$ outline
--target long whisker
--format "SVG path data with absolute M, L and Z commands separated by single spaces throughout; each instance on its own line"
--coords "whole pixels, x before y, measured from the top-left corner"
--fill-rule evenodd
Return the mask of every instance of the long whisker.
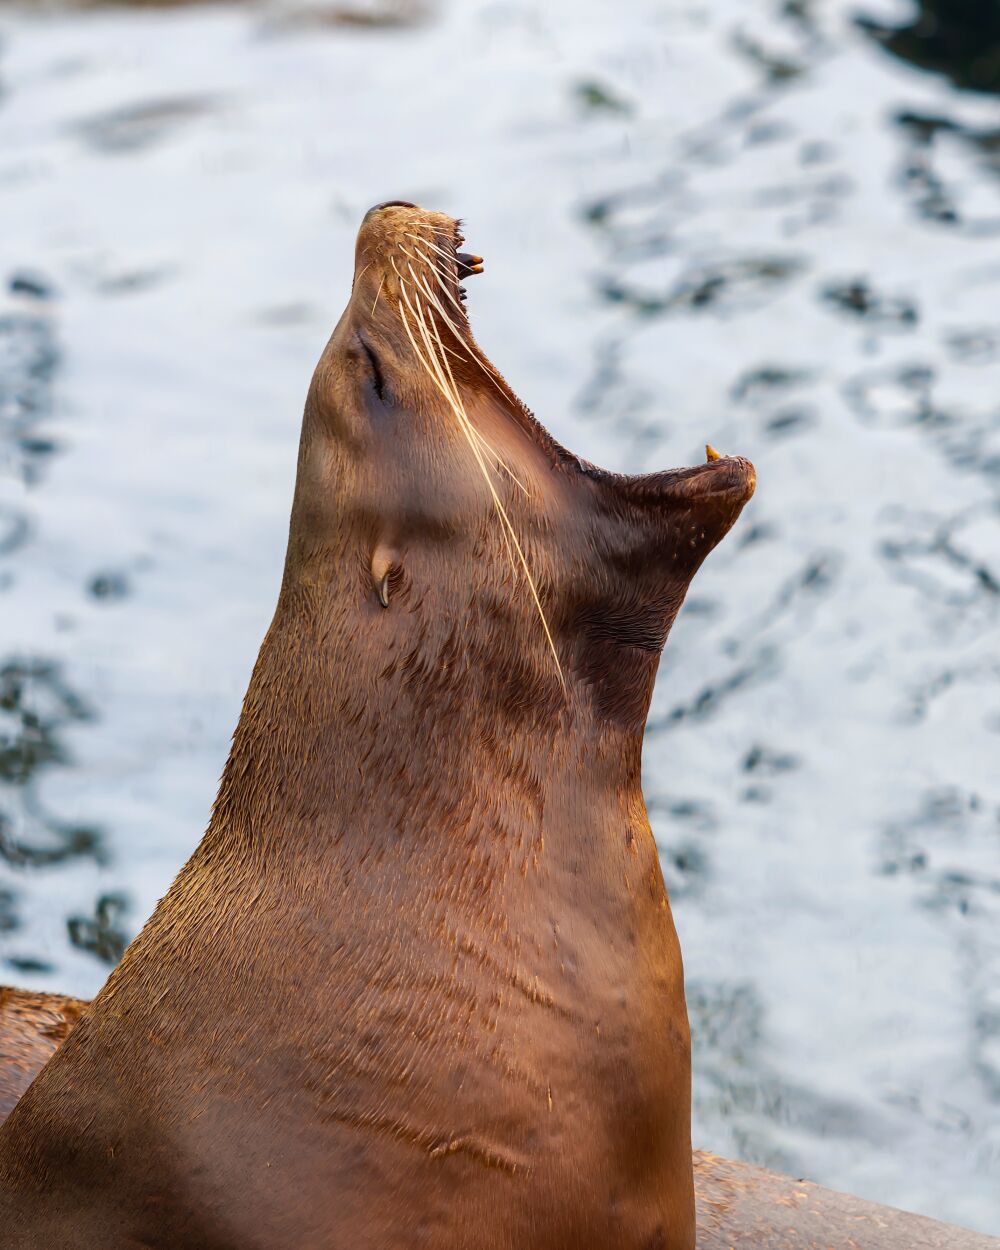
M 473 438 L 502 464 L 502 460 L 472 424 L 461 402 L 460 394 L 448 369 L 452 387 L 446 396 L 469 437 Z M 433 363 L 437 366 L 435 382 L 439 389 L 444 385 L 443 374 L 428 333 L 426 322 L 419 307 L 414 308 L 405 289 L 406 283 L 393 261 L 393 266 L 400 280 L 401 290 L 404 298 L 419 322 L 428 353 Z M 443 350 L 444 344 L 437 335 L 438 344 Z M 421 361 L 427 369 L 428 365 L 421 355 Z
M 495 459 L 500 469 L 504 470 L 511 481 L 526 495 L 530 493 L 525 485 L 515 473 L 500 454 L 484 438 L 472 423 L 467 413 L 462 405 L 462 415 L 464 415 L 470 433 L 483 448 Z M 414 270 L 414 266 L 407 264 L 409 270 L 415 285 L 419 287 L 436 308 L 440 315 L 450 327 L 455 336 L 456 341 L 462 342 L 462 338 L 459 331 L 452 321 L 449 318 L 432 291 Z M 456 360 L 461 360 L 468 361 L 470 357 L 451 350 L 442 340 L 440 335 L 436 335 L 437 345 L 444 352 L 455 357 Z M 427 266 L 432 271 L 436 272 L 430 262 L 421 252 L 421 256 Z M 455 384 L 454 376 L 450 381 L 454 388 L 456 399 L 459 394 L 459 390 Z M 411 256 L 410 252 L 400 245 L 397 245 L 404 256 Z M 441 281 L 440 276 L 437 276 L 437 281 Z M 396 269 L 396 274 L 399 275 L 399 270 Z M 410 258 L 416 260 L 415 255 Z M 449 368 L 449 375 L 451 371 Z
M 466 311 L 446 284 L 437 268 L 427 256 L 421 253 L 421 257 L 434 276 L 440 289 L 458 312 L 464 321 L 467 317 Z M 498 380 L 499 375 L 495 367 L 482 360 L 477 353 L 472 353 L 472 359 L 506 400 L 508 395 Z M 433 242 L 408 233 L 407 237 L 431 247 L 450 263 L 454 263 L 455 258 L 447 253 Z M 456 336 L 462 337 L 456 326 L 449 320 L 449 324 Z M 440 314 L 445 315 L 442 309 Z
M 422 291 L 454 334 L 457 341 L 462 342 L 463 338 L 459 329 L 451 319 L 431 289 L 414 270 L 412 264 L 407 265 L 416 286 Z M 477 435 L 502 467 L 527 495 L 527 489 L 510 469 L 496 451 L 479 435 L 477 430 Z M 419 264 L 421 259 L 435 276 L 442 290 L 447 291 L 440 276 L 427 257 L 421 253 L 419 259 L 400 245 L 400 250 L 408 257 Z M 459 360 L 467 361 L 475 356 L 462 355 L 448 348 L 442 341 L 438 344 L 446 352 Z
M 492 497 L 495 509 L 508 535 L 526 579 L 550 648 L 564 693 L 568 692 L 555 644 L 535 583 L 515 530 L 490 476 L 475 439 L 472 435 L 471 426 L 443 353 L 440 362 L 435 358 L 436 370 L 430 367 L 417 347 L 401 304 L 400 311 L 405 330 L 418 356 L 432 380 L 453 409 L 468 442 Z M 396 268 L 400 281 L 403 298 L 420 325 L 429 355 L 433 356 L 433 348 L 429 336 L 430 332 L 421 310 L 415 308 L 406 290 L 407 285 Z M 442 372 L 442 362 L 448 373 L 449 387 Z M 440 337 L 435 326 L 433 328 L 440 344 Z
M 445 354 L 446 349 L 439 332 L 432 319 L 424 317 L 424 311 L 417 301 L 416 313 L 429 354 L 437 367 L 438 376 L 442 378 L 447 371 L 449 397 L 452 405 L 469 437 L 474 438 L 476 442 L 498 461 L 499 466 L 506 470 L 512 481 L 528 496 L 527 489 L 512 472 L 503 460 L 476 428 L 469 417 Z M 440 361 L 434 350 L 435 346 L 441 350 Z M 433 330 L 434 343 L 430 341 L 430 330 Z M 506 533 L 502 530 L 505 539 L 507 543 Z M 409 266 L 411 275 L 413 266 Z
M 516 544 L 516 537 L 513 533 L 505 513 L 489 478 L 486 467 L 474 441 L 475 430 L 468 418 L 456 389 L 451 389 L 446 385 L 440 365 L 434 352 L 434 346 L 430 339 L 428 327 L 418 303 L 415 308 L 406 295 L 407 302 L 419 323 L 419 328 L 433 366 L 429 368 L 426 361 L 421 358 L 438 388 L 448 401 L 471 448 L 489 488 L 499 515 L 504 523 L 500 530 L 512 569 L 516 572 L 518 563 L 512 544 L 512 538 Z
M 450 263 L 455 260 L 454 255 L 448 253 L 432 240 L 414 234 L 406 231 L 406 236 L 414 241 L 430 247 Z
M 424 294 L 456 336 L 461 341 L 458 330 L 450 320 L 432 291 L 413 269 L 412 265 L 407 264 L 409 271 L 413 278 L 415 284 Z M 483 437 L 473 426 L 477 438 L 524 493 L 529 494 L 527 488 L 513 472 L 500 455 Z M 466 361 L 470 358 L 449 350 L 438 335 L 438 344 L 443 351 L 455 356 L 459 360 Z M 409 255 L 406 249 L 402 249 L 405 255 Z
M 414 340 L 405 311 L 400 304 L 400 312 L 404 327 L 418 358 L 438 390 L 444 395 L 457 418 L 459 425 L 477 456 L 481 471 L 485 470 L 474 443 L 476 432 L 465 412 L 458 394 L 450 394 L 443 380 L 443 376 L 435 358 L 424 321 L 420 318 L 420 329 L 429 355 L 433 361 L 433 365 L 426 359 Z M 417 313 L 406 290 L 406 283 L 395 264 L 394 258 L 390 258 L 399 279 L 401 294 L 416 318 Z M 506 530 L 502 527 L 501 532 L 512 565 L 516 570 L 516 562 Z
M 379 298 L 385 282 L 385 274 L 383 274 L 372 307 L 371 313 L 374 314 Z
M 442 354 L 442 363 L 447 370 L 450 383 L 449 400 L 470 442 L 473 438 L 495 456 L 495 452 L 479 433 L 470 420 L 461 400 L 461 396 L 445 357 Z M 501 532 L 512 566 L 516 568 L 518 561 L 511 546 L 511 539 L 517 545 L 517 540 L 506 514 L 499 501 L 493 488 L 492 483 L 488 483 L 494 497 L 494 501 L 505 524 L 501 528 Z M 433 346 L 428 340 L 427 326 L 418 302 L 416 314 L 419 318 L 422 331 L 422 336 L 427 344 L 428 352 L 435 364 L 437 364 Z M 528 573 L 528 579 L 532 589 L 544 627 L 552 645 L 546 621 L 534 586 Z M 506 469 L 511 478 L 527 496 L 527 490 L 501 458 L 497 457 L 501 466 Z M 435 337 L 437 346 L 443 350 L 445 346 L 435 326 Z M 553 646 L 553 652 L 559 672 L 560 678 L 565 690 L 565 685 L 557 656 Z M 481 470 L 485 473 L 485 468 L 481 459 L 477 454 Z M 523 554 L 518 547 L 517 555 L 524 564 Z M 442 372 L 439 364 L 437 372 L 440 378 Z M 408 266 L 412 275 L 412 266 Z

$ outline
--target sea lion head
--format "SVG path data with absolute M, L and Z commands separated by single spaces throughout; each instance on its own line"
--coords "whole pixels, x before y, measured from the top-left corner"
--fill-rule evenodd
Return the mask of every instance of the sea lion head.
M 383 682 L 422 675 L 426 689 L 460 681 L 465 695 L 556 716 L 572 705 L 638 729 L 644 722 L 660 651 L 694 572 L 734 522 L 755 488 L 754 468 L 746 459 L 714 454 L 699 466 L 637 476 L 603 472 L 560 446 L 521 402 L 475 341 L 466 311 L 463 281 L 483 270 L 481 257 L 461 250 L 464 242 L 457 219 L 400 200 L 369 209 L 359 230 L 351 298 L 318 364 L 306 406 L 285 586 L 331 587 L 339 610 L 361 613 L 368 653 Z

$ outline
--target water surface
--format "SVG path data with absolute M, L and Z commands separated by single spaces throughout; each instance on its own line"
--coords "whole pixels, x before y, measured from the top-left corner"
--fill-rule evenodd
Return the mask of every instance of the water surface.
M 639 471 L 701 460 L 704 441 L 755 459 L 761 487 L 738 527 L 700 573 L 665 655 L 645 749 L 645 786 L 686 956 L 695 1043 L 697 1143 L 953 1221 L 1000 1233 L 1000 111 L 978 7 L 949 6 L 945 42 L 917 20 L 938 5 L 824 3 L 499 0 L 434 9 L 412 5 L 30 5 L 0 17 L 0 975 L 13 982 L 92 995 L 200 836 L 280 575 L 301 407 L 310 371 L 349 291 L 354 230 L 370 203 L 400 197 L 460 214 L 489 274 L 469 289 L 475 329 L 486 350 L 561 441 L 609 468 Z

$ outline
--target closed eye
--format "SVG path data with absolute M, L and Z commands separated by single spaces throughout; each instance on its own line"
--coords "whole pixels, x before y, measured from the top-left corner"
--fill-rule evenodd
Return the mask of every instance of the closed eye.
M 359 336 L 359 340 L 370 365 L 374 387 L 380 400 L 385 401 L 385 382 L 377 356 L 365 339 Z

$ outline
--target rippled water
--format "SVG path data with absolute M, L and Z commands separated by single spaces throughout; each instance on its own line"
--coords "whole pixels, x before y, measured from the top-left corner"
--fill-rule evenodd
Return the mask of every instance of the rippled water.
M 469 292 L 481 342 L 559 438 L 590 459 L 635 471 L 700 460 L 705 440 L 757 461 L 759 495 L 699 577 L 666 652 L 646 745 L 646 789 L 685 951 L 696 1045 L 696 1139 L 699 1144 L 989 1231 L 1000 1232 L 1000 115 L 1000 40 L 992 4 L 733 0 L 456 3 L 441 11 L 396 4 L 5 8 L 0 24 L 0 970 L 9 981 L 92 994 L 201 834 L 252 661 L 277 594 L 302 400 L 310 370 L 347 296 L 357 221 L 371 202 L 398 196 L 462 214 L 489 271 Z

